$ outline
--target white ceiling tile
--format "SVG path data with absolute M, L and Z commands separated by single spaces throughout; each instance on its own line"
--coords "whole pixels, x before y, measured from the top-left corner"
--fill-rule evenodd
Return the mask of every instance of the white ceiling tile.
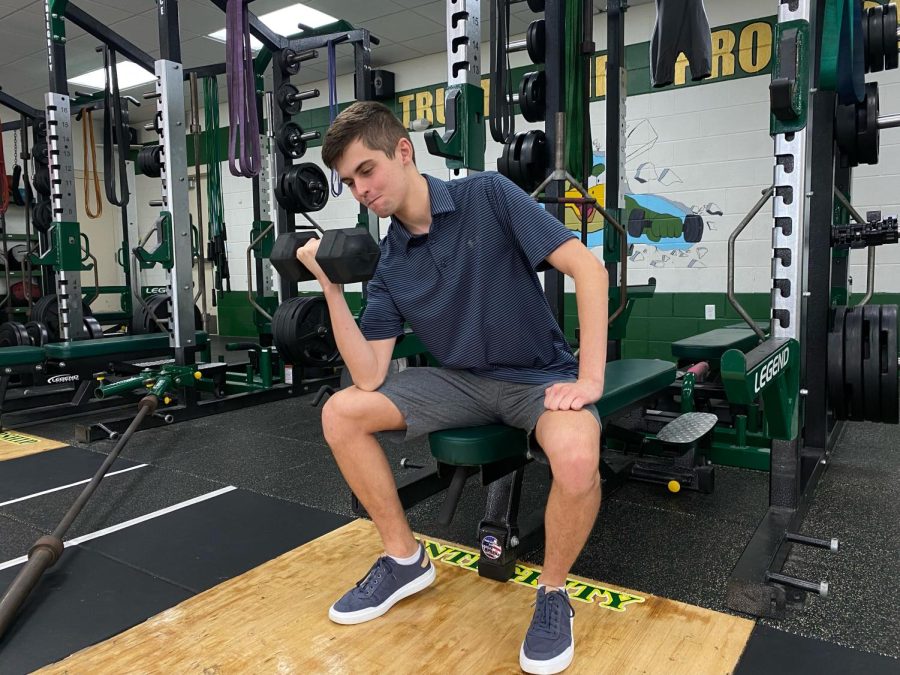
M 421 54 L 401 44 L 392 44 L 373 51 L 373 65 L 378 66 L 387 66 L 391 64 L 419 57 Z
M 401 43 L 405 39 L 415 35 L 431 34 L 443 30 L 444 26 L 413 12 L 400 12 L 368 21 L 365 27 L 369 29 L 372 34 L 389 41 Z
M 446 37 L 446 32 L 440 32 L 429 35 L 408 39 L 403 42 L 404 46 L 423 54 L 445 53 L 447 48 Z

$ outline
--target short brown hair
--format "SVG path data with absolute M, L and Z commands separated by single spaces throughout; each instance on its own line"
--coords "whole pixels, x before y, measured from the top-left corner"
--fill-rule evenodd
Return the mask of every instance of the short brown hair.
M 389 158 L 393 158 L 395 148 L 401 138 L 411 139 L 409 133 L 391 110 L 382 104 L 374 101 L 356 101 L 338 115 L 327 131 L 322 147 L 322 160 L 329 169 L 337 162 L 351 143 L 359 138 L 368 149 L 382 151 Z

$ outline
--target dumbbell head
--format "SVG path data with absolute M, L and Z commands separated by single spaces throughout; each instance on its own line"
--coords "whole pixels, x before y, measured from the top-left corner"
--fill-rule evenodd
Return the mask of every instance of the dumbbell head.
M 281 276 L 291 282 L 296 282 L 313 280 L 314 276 L 297 259 L 296 254 L 298 249 L 311 239 L 317 239 L 318 235 L 312 231 L 302 231 L 285 233 L 278 236 L 274 242 L 270 257 L 270 261 Z
M 366 281 L 373 276 L 380 257 L 380 248 L 366 228 L 347 228 L 327 231 L 324 235 L 317 254 L 316 260 L 329 279 L 334 283 L 345 284 Z

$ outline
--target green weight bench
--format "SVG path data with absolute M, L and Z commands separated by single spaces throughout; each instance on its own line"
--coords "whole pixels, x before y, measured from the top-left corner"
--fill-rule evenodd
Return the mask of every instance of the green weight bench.
M 672 353 L 678 360 L 679 364 L 706 362 L 717 365 L 724 353 L 732 348 L 747 353 L 761 342 L 758 336 L 751 328 L 745 327 L 735 327 L 719 328 L 673 342 L 671 346 Z
M 169 349 L 169 336 L 165 332 L 139 335 L 115 336 L 87 340 L 53 343 L 42 346 L 21 346 L 0 348 L 0 413 L 11 413 L 62 404 L 79 408 L 88 398 L 96 384 L 94 373 L 107 370 L 111 361 L 126 362 L 166 354 Z M 209 342 L 209 334 L 197 330 L 195 341 L 198 348 L 204 348 Z M 27 394 L 13 389 L 14 394 L 9 395 L 12 377 L 22 378 L 11 384 L 22 383 L 28 388 Z M 72 391 L 72 385 L 76 385 L 74 394 L 66 393 Z
M 543 510 L 529 515 L 520 526 L 518 522 L 518 507 L 525 464 L 533 458 L 526 431 L 499 424 L 485 426 L 443 430 L 431 433 L 429 437 L 430 449 L 438 465 L 437 474 L 445 480 L 451 476 L 438 521 L 445 526 L 451 521 L 468 477 L 480 472 L 482 485 L 488 486 L 487 506 L 485 516 L 478 529 L 482 552 L 478 573 L 482 576 L 504 581 L 512 576 L 518 555 L 541 539 L 543 527 Z M 675 364 L 657 359 L 624 359 L 606 364 L 604 394 L 596 406 L 602 418 L 667 388 L 676 378 Z

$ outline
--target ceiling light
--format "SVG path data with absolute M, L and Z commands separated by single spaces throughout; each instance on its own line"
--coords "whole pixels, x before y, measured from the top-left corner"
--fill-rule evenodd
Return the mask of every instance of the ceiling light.
M 275 33 L 285 37 L 294 35 L 303 32 L 296 27 L 300 24 L 314 29 L 337 21 L 336 18 L 299 3 L 262 15 L 258 17 L 262 23 Z M 220 42 L 226 42 L 226 28 L 207 35 L 211 38 Z M 262 43 L 251 35 L 251 47 L 255 52 L 262 48 Z
M 123 90 L 135 87 L 156 80 L 155 75 L 142 67 L 130 61 L 124 61 L 117 64 L 116 71 L 119 88 Z M 102 67 L 93 71 L 69 79 L 69 83 L 95 89 L 105 89 L 104 69 Z

